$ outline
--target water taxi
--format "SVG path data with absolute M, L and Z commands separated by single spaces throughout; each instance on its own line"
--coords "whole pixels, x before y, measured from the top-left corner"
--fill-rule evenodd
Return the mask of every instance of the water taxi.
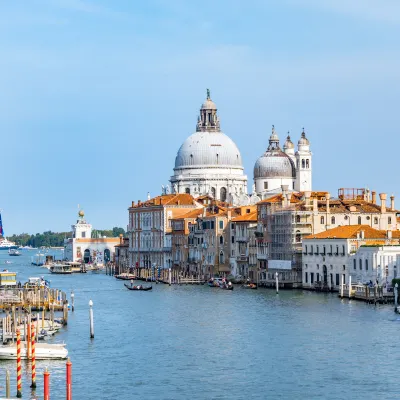
M 16 275 L 16 273 L 14 272 L 10 272 L 6 270 L 5 270 L 1 272 L 0 273 L 0 288 L 4 288 L 15 287 L 17 286 Z
M 68 351 L 65 347 L 65 344 L 36 343 L 35 346 L 35 352 L 36 360 L 61 359 L 66 359 L 68 355 Z M 5 360 L 17 359 L 17 347 L 16 343 L 12 343 L 14 344 L 0 346 L 0 359 Z M 21 341 L 21 359 L 27 359 L 27 341 Z
M 56 274 L 72 274 L 72 269 L 70 265 L 66 264 L 52 264 L 49 269 L 51 273 Z

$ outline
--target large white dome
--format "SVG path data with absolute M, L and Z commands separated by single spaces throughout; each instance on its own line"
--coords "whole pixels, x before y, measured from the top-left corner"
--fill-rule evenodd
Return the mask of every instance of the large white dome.
M 222 168 L 230 167 L 239 168 L 243 168 L 240 152 L 237 146 L 228 136 L 221 132 L 211 132 L 206 131 L 202 132 L 196 132 L 186 139 L 178 151 L 175 162 L 175 169 L 203 167 Z

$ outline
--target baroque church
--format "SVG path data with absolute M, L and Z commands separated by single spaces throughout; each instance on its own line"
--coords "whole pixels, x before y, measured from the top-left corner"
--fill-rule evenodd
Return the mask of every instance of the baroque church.
M 254 204 L 282 191 L 282 187 L 289 191 L 312 191 L 312 154 L 310 150 L 310 144 L 303 129 L 297 145 L 297 152 L 289 134 L 281 150 L 278 134 L 273 125 L 268 148 L 257 160 L 254 167 L 254 181 L 252 192 L 248 194 L 247 185 L 247 177 L 244 172 L 241 154 L 237 146 L 221 129 L 216 105 L 211 99 L 209 90 L 207 90 L 207 97 L 201 107 L 196 127 L 196 132 L 187 138 L 178 151 L 175 162 L 174 173 L 170 180 L 173 193 L 187 193 L 197 197 L 204 195 L 209 195 L 218 200 L 238 205 Z M 166 194 L 172 190 L 168 186 L 162 190 Z

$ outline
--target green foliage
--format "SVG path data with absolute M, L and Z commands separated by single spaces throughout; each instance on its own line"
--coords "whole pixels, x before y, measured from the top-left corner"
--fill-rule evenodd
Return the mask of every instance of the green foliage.
M 24 233 L 17 235 L 13 235 L 7 238 L 20 246 L 45 247 L 62 247 L 64 244 L 64 239 L 72 237 L 72 232 L 60 232 L 58 233 L 54 232 L 48 231 L 41 234 L 39 232 L 35 235 L 31 235 Z M 125 232 L 123 228 L 114 227 L 112 230 L 103 230 L 93 231 L 94 235 L 91 236 L 95 237 L 102 236 L 111 237 L 118 237 L 121 233 L 125 236 Z

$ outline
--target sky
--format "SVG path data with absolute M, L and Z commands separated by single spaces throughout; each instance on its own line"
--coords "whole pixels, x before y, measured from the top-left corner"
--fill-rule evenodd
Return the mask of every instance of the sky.
M 272 124 L 283 142 L 288 130 L 296 144 L 304 126 L 313 151 L 313 190 L 329 190 L 334 197 L 340 187 L 364 187 L 394 195 L 400 208 L 400 190 L 398 181 L 400 68 L 400 2 L 395 0 L 218 0 L 208 3 L 179 0 L 0 0 L 0 118 L 2 175 L 0 205 L 6 235 L 25 232 L 67 231 L 77 218 L 78 204 L 85 210 L 87 220 L 97 229 L 108 229 L 118 225 L 126 228 L 130 202 L 160 194 L 172 174 L 176 153 L 185 139 L 195 131 L 196 119 L 208 87 L 217 106 L 222 130 L 233 139 L 240 149 L 251 189 L 254 162 L 267 148 Z

